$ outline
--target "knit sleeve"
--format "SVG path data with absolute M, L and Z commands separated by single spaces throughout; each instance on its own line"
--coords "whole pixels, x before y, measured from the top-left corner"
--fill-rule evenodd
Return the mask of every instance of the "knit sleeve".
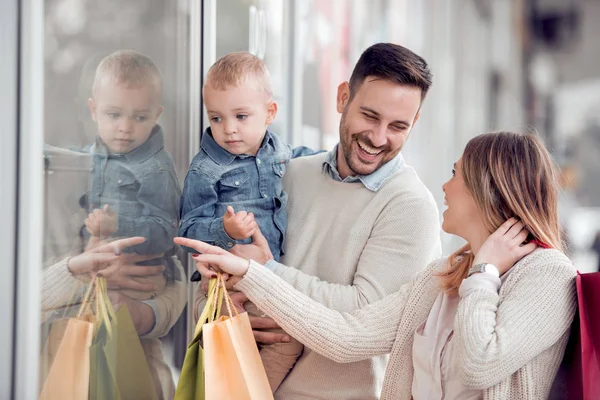
M 343 363 L 359 361 L 390 352 L 396 335 L 403 311 L 412 283 L 406 284 L 397 292 L 362 309 L 347 313 L 342 313 L 328 308 L 297 291 L 262 265 L 252 262 L 244 278 L 236 285 L 236 289 L 242 291 L 262 310 L 274 319 L 287 333 L 318 353 L 336 362 Z
M 75 299 L 79 299 L 87 283 L 78 279 L 72 275 L 67 266 L 69 258 L 65 259 L 55 264 L 44 269 L 42 279 L 42 311 L 64 306 L 71 302 Z
M 426 199 L 422 196 L 415 196 L 409 199 L 404 196 L 395 197 L 384 207 L 371 230 L 370 235 L 363 249 L 355 271 L 352 284 L 348 285 L 327 282 L 294 268 L 270 261 L 269 267 L 274 273 L 282 278 L 296 289 L 328 307 L 340 311 L 350 311 L 364 307 L 397 290 L 424 269 L 431 262 L 441 256 L 438 211 L 432 199 Z M 319 268 L 335 269 L 335 265 L 319 265 Z M 336 251 L 333 247 L 330 251 Z
M 489 388 L 506 379 L 537 356 L 558 342 L 570 328 L 576 308 L 575 269 L 565 256 L 554 250 L 545 250 L 534 253 L 514 266 L 500 291 L 503 301 L 496 291 L 484 288 L 469 291 L 462 297 L 458 308 L 455 326 L 455 335 L 459 356 L 462 362 L 461 378 L 465 386 L 482 389 Z

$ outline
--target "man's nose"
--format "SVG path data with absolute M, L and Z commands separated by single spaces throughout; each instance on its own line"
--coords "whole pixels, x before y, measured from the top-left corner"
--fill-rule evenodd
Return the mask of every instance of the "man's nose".
M 123 117 L 125 118 L 122 118 L 119 124 L 119 131 L 122 132 L 128 133 L 131 132 L 133 125 L 133 120 L 132 122 L 129 118 Z
M 386 126 L 382 124 L 376 129 L 374 129 L 372 134 L 370 137 L 373 146 L 377 147 L 381 147 L 385 145 L 387 141 L 387 128 Z
M 224 126 L 224 130 L 226 134 L 233 134 L 237 132 L 237 125 L 235 121 L 230 120 L 226 120 Z

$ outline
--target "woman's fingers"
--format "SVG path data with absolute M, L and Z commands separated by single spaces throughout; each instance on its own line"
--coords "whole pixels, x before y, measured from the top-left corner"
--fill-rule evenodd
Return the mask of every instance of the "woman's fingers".
M 197 240 L 180 237 L 174 238 L 174 243 L 183 246 L 189 247 L 194 249 L 200 253 L 215 254 L 226 254 L 228 252 L 216 246 L 213 246 L 201 241 Z
M 524 222 L 520 221 L 518 221 L 507 231 L 506 235 L 508 239 L 514 239 L 521 231 L 524 227 L 525 226 Z
M 119 256 L 114 254 L 106 253 L 91 253 L 90 257 L 94 265 L 93 267 L 93 271 L 98 271 L 105 268 L 112 262 L 117 260 Z
M 526 227 L 522 228 L 520 232 L 514 237 L 513 242 L 515 245 L 519 246 L 524 243 L 529 235 L 530 232 L 529 232 Z
M 199 262 L 196 264 L 196 268 L 200 274 L 204 277 L 208 279 L 212 279 L 217 277 L 217 275 L 215 271 L 208 268 L 204 263 Z
M 215 271 L 216 272 L 227 272 L 227 268 L 224 269 L 223 266 L 227 267 L 226 266 L 226 260 L 224 255 L 211 254 L 199 254 L 193 256 L 194 260 L 198 263 L 209 265 L 206 270 L 213 270 L 213 275 Z
M 131 237 L 113 241 L 95 248 L 91 251 L 95 253 L 112 253 L 117 255 L 121 253 L 123 249 L 143 243 L 146 239 L 143 237 Z
M 517 219 L 515 218 L 510 218 L 502 224 L 493 234 L 494 235 L 498 235 L 502 236 L 506 234 L 515 223 L 517 223 Z
M 536 243 L 528 243 L 527 245 L 521 246 L 519 250 L 520 258 L 522 258 L 534 251 L 538 247 Z

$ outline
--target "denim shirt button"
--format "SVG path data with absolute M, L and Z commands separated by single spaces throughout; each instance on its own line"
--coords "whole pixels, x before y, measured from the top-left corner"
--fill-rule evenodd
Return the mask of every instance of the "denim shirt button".
M 120 178 L 118 181 L 118 184 L 121 184 L 122 182 L 122 181 Z
M 267 194 L 263 194 L 264 199 L 265 198 L 268 198 L 268 195 Z
M 235 181 L 234 184 L 237 186 L 239 186 L 240 182 L 239 181 Z
M 229 242 L 227 243 L 228 247 L 233 247 L 233 243 L 231 242 Z
M 256 160 L 258 165 L 262 164 L 261 163 L 261 160 L 259 159 Z

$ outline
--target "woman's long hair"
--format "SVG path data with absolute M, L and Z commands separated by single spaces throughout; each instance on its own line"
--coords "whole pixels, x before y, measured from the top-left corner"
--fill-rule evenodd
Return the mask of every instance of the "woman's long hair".
M 465 184 L 482 213 L 484 225 L 491 234 L 509 218 L 515 217 L 524 222 L 531 235 L 529 239 L 536 239 L 553 248 L 563 251 L 558 214 L 558 186 L 557 175 L 550 155 L 539 137 L 534 134 L 521 134 L 509 132 L 496 132 L 479 135 L 473 138 L 467 144 L 462 157 L 462 172 Z M 449 256 L 447 270 L 440 273 L 442 289 L 449 294 L 457 293 L 462 280 L 466 278 L 474 258 L 470 245 L 467 244 Z

